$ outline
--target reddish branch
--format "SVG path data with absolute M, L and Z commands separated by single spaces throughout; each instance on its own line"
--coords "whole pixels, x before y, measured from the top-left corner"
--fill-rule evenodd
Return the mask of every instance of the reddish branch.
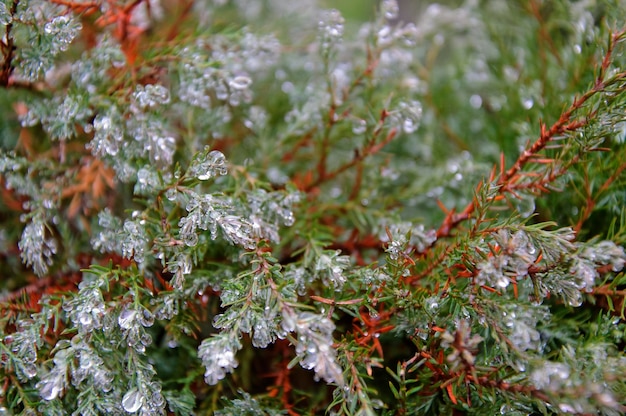
M 51 3 L 63 6 L 71 10 L 76 13 L 81 14 L 97 11 L 100 7 L 99 3 L 95 2 L 78 2 L 67 0 L 50 0 Z
M 323 183 L 333 179 L 342 173 L 361 163 L 364 159 L 377 153 L 389 143 L 393 140 L 397 133 L 395 128 L 391 129 L 385 138 L 380 142 L 376 143 L 375 139 L 383 127 L 379 127 L 374 133 L 374 137 L 366 146 L 364 150 L 355 149 L 353 158 L 348 162 L 331 172 L 320 171 L 317 179 L 306 185 L 303 190 L 308 193 Z M 387 116 L 387 112 L 383 110 L 381 117 L 381 122 Z
M 290 369 L 289 364 L 292 358 L 288 342 L 282 340 L 276 343 L 276 348 L 279 348 L 282 358 L 278 365 L 278 369 L 268 376 L 276 378 L 275 379 L 274 385 L 268 388 L 268 396 L 273 398 L 278 396 L 279 394 L 284 408 L 290 416 L 298 416 L 297 412 L 293 410 L 293 405 L 290 401 L 292 386 L 290 379 Z
M 591 182 L 586 177 L 586 190 L 587 194 L 586 203 L 582 210 L 582 213 L 574 229 L 577 233 L 581 230 L 582 226 L 589 217 L 594 209 L 598 199 L 610 186 L 626 169 L 626 163 L 622 163 L 615 171 L 599 188 L 595 196 L 592 195 L 591 186 Z
M 2 54 L 4 59 L 0 68 L 0 86 L 8 86 L 11 75 L 13 71 L 13 61 L 15 49 L 14 40 L 11 33 L 13 26 L 12 22 L 9 22 L 5 27 L 5 34 L 4 39 L 0 41 L 0 51 Z M 17 12 L 17 8 L 20 0 L 14 0 L 9 11 L 10 16 L 14 16 Z
M 554 124 L 548 128 L 544 123 L 540 123 L 541 131 L 539 138 L 528 148 L 523 152 L 509 169 L 505 170 L 502 163 L 502 172 L 498 180 L 498 196 L 513 192 L 516 187 L 520 187 L 519 180 L 530 175 L 520 173 L 528 163 L 538 160 L 537 155 L 542 151 L 556 138 L 566 133 L 575 131 L 589 124 L 589 118 L 574 118 L 574 114 L 579 110 L 596 94 L 604 91 L 607 86 L 604 78 L 611 63 L 615 44 L 624 37 L 625 31 L 620 31 L 612 35 L 593 87 L 583 95 L 577 98 L 573 102 Z M 453 229 L 461 223 L 469 218 L 478 206 L 478 201 L 474 198 L 459 214 L 453 210 L 448 211 L 446 217 L 437 231 L 437 238 L 447 237 L 451 235 Z M 626 80 L 626 72 L 622 72 L 612 77 L 613 81 Z M 546 192 L 545 181 L 535 187 L 538 192 Z M 557 170 L 546 178 L 555 180 L 562 172 Z M 477 189 L 479 191 L 484 184 L 480 184 Z

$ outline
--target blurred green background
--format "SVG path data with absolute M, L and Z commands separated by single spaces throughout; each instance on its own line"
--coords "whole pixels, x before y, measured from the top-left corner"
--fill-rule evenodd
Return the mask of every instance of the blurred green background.
M 363 21 L 371 20 L 374 15 L 376 8 L 380 5 L 380 0 L 323 0 L 322 3 L 326 8 L 335 8 L 341 11 L 343 16 L 348 20 Z M 406 21 L 413 21 L 420 11 L 429 5 L 435 3 L 444 4 L 450 6 L 458 5 L 463 2 L 460 0 L 442 0 L 438 1 L 428 0 L 398 0 L 400 11 L 400 19 Z

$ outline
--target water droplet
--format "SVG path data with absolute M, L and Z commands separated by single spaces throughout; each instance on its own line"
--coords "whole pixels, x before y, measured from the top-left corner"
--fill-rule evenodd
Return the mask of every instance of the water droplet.
M 572 295 L 567 298 L 567 302 L 569 306 L 578 307 L 582 305 L 582 295 L 578 292 L 577 291 L 572 293 Z
M 118 318 L 118 323 L 122 329 L 129 329 L 133 326 L 136 314 L 137 314 L 136 310 L 128 309 L 124 309 L 120 314 Z
M 32 378 L 36 376 L 37 374 L 37 370 L 36 366 L 32 363 L 28 363 L 24 366 L 23 370 L 24 374 L 25 375 L 29 378 Z
M 403 125 L 403 131 L 408 134 L 412 133 L 416 131 L 418 127 L 418 123 L 414 122 L 416 121 L 410 118 L 408 118 L 404 120 Z
M 469 102 L 472 108 L 478 109 L 481 108 L 483 100 L 482 99 L 480 95 L 475 94 L 470 97 Z
M 125 394 L 122 400 L 122 406 L 126 411 L 130 413 L 134 413 L 140 409 L 143 405 L 145 400 L 143 395 L 135 388 L 133 388 Z
M 59 378 L 55 378 L 53 379 L 47 379 L 42 381 L 38 384 L 39 394 L 43 399 L 48 401 L 56 399 L 62 391 L 62 380 Z
M 251 84 L 252 82 L 251 78 L 250 78 L 246 76 L 238 76 L 234 78 L 229 82 L 229 86 L 233 89 L 238 90 L 244 90 L 248 88 Z
M 331 46 L 339 41 L 343 35 L 344 25 L 344 19 L 339 11 L 334 9 L 324 11 L 324 12 L 318 24 L 319 34 L 321 45 L 323 50 L 328 50 Z
M 531 98 L 526 98 L 522 99 L 522 105 L 524 108 L 524 109 L 528 110 L 532 108 L 534 104 L 534 100 Z
M 144 333 L 141 337 L 140 341 L 143 346 L 147 346 L 151 344 L 152 342 L 152 338 L 150 334 L 146 333 Z
M 199 240 L 199 239 L 198 235 L 194 232 L 186 234 L 182 237 L 183 242 L 188 246 L 191 247 L 196 246 Z
M 293 225 L 295 222 L 295 218 L 293 214 L 294 213 L 289 212 L 286 216 L 283 217 L 283 221 L 284 225 L 289 227 Z
M 367 128 L 367 124 L 365 120 L 361 119 L 355 119 L 352 124 L 352 132 L 357 135 L 364 134 Z
M 166 198 L 170 201 L 175 201 L 177 197 L 178 192 L 177 191 L 175 188 L 169 188 L 166 192 L 165 194 Z
M 399 14 L 399 8 L 398 4 L 396 0 L 383 0 L 381 8 L 384 17 L 389 20 L 392 20 L 397 18 Z
M 148 309 L 144 309 L 142 310 L 141 319 L 141 324 L 145 327 L 149 327 L 153 325 L 154 323 L 154 316 Z

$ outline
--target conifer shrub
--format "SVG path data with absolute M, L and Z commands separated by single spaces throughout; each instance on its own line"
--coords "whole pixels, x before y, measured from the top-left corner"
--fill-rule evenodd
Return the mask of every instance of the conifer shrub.
M 301 415 L 492 415 L 623 414 L 626 410 L 625 252 L 626 232 L 626 101 L 625 8 L 622 1 L 478 0 L 424 6 L 415 19 L 402 16 L 396 0 L 380 0 L 371 22 L 357 22 L 308 0 L 0 0 L 0 224 L 0 415 Z

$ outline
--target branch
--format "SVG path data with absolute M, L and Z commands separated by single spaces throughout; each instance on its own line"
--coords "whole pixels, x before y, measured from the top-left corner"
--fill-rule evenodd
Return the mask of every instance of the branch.
M 14 40 L 11 33 L 14 24 L 11 22 L 6 25 L 4 41 L 0 41 L 0 51 L 4 57 L 4 61 L 0 67 L 0 86 L 8 87 L 9 83 L 9 80 L 13 71 L 13 61 L 15 49 Z M 14 0 L 9 11 L 10 15 L 13 16 L 17 13 L 17 8 L 20 0 Z
M 589 118 L 574 119 L 574 114 L 579 110 L 595 95 L 602 92 L 609 85 L 604 78 L 611 63 L 615 43 L 625 36 L 626 31 L 620 31 L 612 35 L 593 87 L 580 97 L 574 99 L 571 105 L 563 112 L 555 123 L 548 128 L 545 124 L 541 123 L 541 132 L 539 137 L 530 147 L 523 151 L 516 161 L 508 170 L 504 170 L 504 165 L 502 165 L 502 172 L 497 182 L 499 186 L 497 192 L 499 196 L 513 191 L 520 176 L 520 171 L 542 151 L 557 137 L 564 133 L 576 131 L 590 122 Z M 474 199 L 465 206 L 462 212 L 457 214 L 453 209 L 448 212 L 437 232 L 437 238 L 447 237 L 451 235 L 453 229 L 462 222 L 468 219 L 477 207 L 478 200 Z M 611 78 L 612 82 L 626 79 L 626 71 L 617 74 Z M 548 177 L 555 178 L 560 174 L 555 174 Z M 619 90 L 625 90 L 626 86 L 621 86 Z M 540 188 L 545 192 L 545 187 Z

